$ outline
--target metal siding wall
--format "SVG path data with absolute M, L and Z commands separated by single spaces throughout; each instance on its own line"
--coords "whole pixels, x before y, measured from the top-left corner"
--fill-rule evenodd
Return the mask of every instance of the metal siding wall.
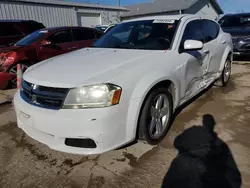
M 77 26 L 77 23 L 76 12 L 73 8 L 69 7 L 57 6 L 42 5 L 30 4 L 16 3 L 12 3 L 0 2 L 0 19 L 29 19 L 38 21 L 43 23 L 46 27 L 65 26 Z
M 77 9 L 77 12 L 82 13 L 97 13 L 101 15 L 101 23 L 104 25 L 114 24 L 120 22 L 120 18 L 118 16 L 118 12 L 116 11 L 105 10 L 95 9 Z

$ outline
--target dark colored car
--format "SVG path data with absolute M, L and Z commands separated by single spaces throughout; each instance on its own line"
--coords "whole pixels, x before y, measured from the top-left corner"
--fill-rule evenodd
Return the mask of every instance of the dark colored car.
M 16 42 L 27 35 L 28 35 L 33 32 L 40 29 L 45 28 L 45 26 L 41 23 L 31 20 L 0 20 L 0 47 L 3 46 L 11 44 Z
M 237 56 L 241 56 L 250 55 L 250 13 L 242 13 L 240 14 L 229 14 L 222 17 L 219 21 L 219 22 L 221 26 L 224 31 L 230 33 L 232 36 L 234 48 L 234 55 Z
M 34 32 L 20 40 L 11 46 L 4 48 L 0 48 L 0 73 L 8 73 L 12 75 L 16 75 L 17 69 L 17 64 L 21 64 L 23 72 L 31 65 L 46 59 L 62 54 L 86 47 L 91 46 L 94 41 L 95 41 L 104 34 L 92 28 L 78 27 L 59 27 L 57 28 L 45 28 Z M 12 87 L 16 86 L 16 76 L 10 82 Z M 6 85 L 6 80 L 4 82 L 0 79 L 0 85 Z M 1 74 L 0 78 L 1 79 Z
M 103 32 L 110 26 L 108 25 L 97 25 L 97 26 L 93 28 L 99 31 Z
M 106 33 L 112 30 L 117 24 L 113 24 L 109 26 L 104 32 L 105 33 Z

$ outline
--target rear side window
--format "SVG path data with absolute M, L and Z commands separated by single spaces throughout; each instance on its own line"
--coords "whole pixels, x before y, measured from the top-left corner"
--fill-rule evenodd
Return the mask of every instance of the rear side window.
M 64 30 L 56 32 L 46 39 L 49 41 L 53 44 L 59 44 L 63 43 L 72 42 L 72 39 L 71 30 Z
M 73 39 L 74 41 L 87 40 L 95 39 L 96 38 L 95 36 L 95 32 L 91 30 L 87 29 L 73 29 Z
M 200 20 L 195 20 L 190 22 L 189 22 L 186 27 L 184 31 L 184 32 L 180 46 L 180 49 L 184 49 L 184 42 L 187 40 L 197 40 L 203 42 L 203 38 L 202 21 Z
M 0 36 L 18 36 L 23 35 L 19 28 L 13 23 L 6 23 L 2 22 L 4 23 L 0 23 L 1 30 L 0 31 Z
M 217 38 L 219 32 L 219 28 L 218 24 L 217 24 L 214 22 L 210 20 L 203 20 L 203 24 L 204 38 L 204 42 L 206 43 L 211 41 L 215 39 L 216 38 Z

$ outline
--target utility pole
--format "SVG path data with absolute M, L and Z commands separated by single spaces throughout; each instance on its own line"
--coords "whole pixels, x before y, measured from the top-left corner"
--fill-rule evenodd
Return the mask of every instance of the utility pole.
M 120 16 L 121 16 L 119 11 L 118 10 L 117 16 L 118 20 L 120 20 Z M 117 0 L 118 7 L 120 7 L 120 0 Z

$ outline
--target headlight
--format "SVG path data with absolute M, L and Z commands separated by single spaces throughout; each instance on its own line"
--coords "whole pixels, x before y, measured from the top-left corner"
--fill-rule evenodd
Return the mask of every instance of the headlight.
M 121 92 L 122 91 L 121 87 L 111 84 L 99 84 L 95 85 L 92 85 L 76 88 L 70 90 L 65 100 L 63 108 L 69 109 L 74 108 L 74 109 L 83 108 L 97 108 L 106 107 L 118 104 L 120 100 Z

